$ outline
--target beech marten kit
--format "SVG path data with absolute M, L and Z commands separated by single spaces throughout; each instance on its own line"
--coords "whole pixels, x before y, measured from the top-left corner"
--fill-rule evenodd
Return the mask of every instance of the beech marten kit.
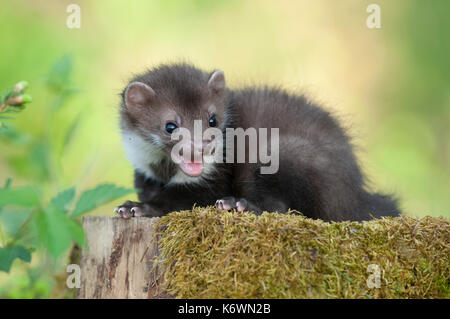
M 120 109 L 120 123 L 125 151 L 134 168 L 134 179 L 138 194 L 139 202 L 128 201 L 114 210 L 121 218 L 129 218 L 136 216 L 161 216 L 172 211 L 188 210 L 195 206 L 215 205 L 222 210 L 250 211 L 260 215 L 263 211 L 284 213 L 293 209 L 308 217 L 330 221 L 359 221 L 384 216 L 396 216 L 400 213 L 396 202 L 390 195 L 369 193 L 364 176 L 357 162 L 349 136 L 335 118 L 319 105 L 302 96 L 269 86 L 229 89 L 226 84 L 224 72 L 219 70 L 206 72 L 188 64 L 171 64 L 158 66 L 133 78 L 123 91 Z M 181 132 L 187 132 L 181 141 L 173 137 Z M 205 133 L 212 128 L 216 134 L 213 138 Z M 188 138 L 196 135 L 194 131 L 200 132 L 201 138 Z M 173 152 L 177 146 L 182 147 L 182 152 Z M 217 155 L 224 160 L 215 160 Z

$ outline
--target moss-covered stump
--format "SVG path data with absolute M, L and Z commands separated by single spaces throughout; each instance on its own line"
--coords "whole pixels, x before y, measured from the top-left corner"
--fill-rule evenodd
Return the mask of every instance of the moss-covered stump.
M 419 219 L 409 217 L 389 218 L 360 223 L 354 222 L 328 223 L 318 220 L 313 220 L 294 214 L 277 214 L 265 213 L 259 216 L 248 213 L 231 212 L 227 213 L 218 212 L 213 208 L 196 208 L 192 211 L 175 212 L 161 218 L 159 238 L 160 255 L 156 263 L 165 268 L 164 283 L 167 293 L 180 298 L 450 298 L 450 223 L 448 219 L 427 217 Z

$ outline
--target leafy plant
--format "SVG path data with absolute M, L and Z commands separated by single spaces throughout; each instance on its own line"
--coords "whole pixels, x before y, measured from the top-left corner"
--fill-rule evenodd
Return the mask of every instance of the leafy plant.
M 0 204 L 3 208 L 0 212 L 0 220 L 6 228 L 7 242 L 0 249 L 0 270 L 8 272 L 13 261 L 17 258 L 30 263 L 33 248 L 45 248 L 55 259 L 63 253 L 75 242 L 81 246 L 85 245 L 84 234 L 79 222 L 78 217 L 110 201 L 133 192 L 133 190 L 115 186 L 110 184 L 103 184 L 93 189 L 83 192 L 74 206 L 72 204 L 75 198 L 75 188 L 73 187 L 57 194 L 47 203 L 41 203 L 39 193 L 39 188 L 28 186 L 15 188 L 5 187 L 0 190 Z M 27 218 L 22 218 L 22 222 L 17 223 L 17 213 Z M 18 213 L 17 208 L 22 212 Z
M 8 90 L 1 98 L 0 103 L 0 113 L 7 113 L 7 108 L 9 107 L 23 109 L 27 103 L 30 103 L 32 99 L 30 95 L 23 93 L 28 87 L 28 82 L 22 81 L 15 85 L 13 89 Z M 2 118 L 5 119 L 5 117 Z
M 26 275 L 17 275 L 15 280 L 23 284 L 20 289 L 0 290 L 0 296 L 5 294 L 9 297 L 23 297 L 48 296 L 51 290 L 47 279 L 57 272 L 58 267 L 52 267 L 69 249 L 74 244 L 84 247 L 85 243 L 85 236 L 80 222 L 81 216 L 115 199 L 134 192 L 134 190 L 116 186 L 112 184 L 101 184 L 78 195 L 75 186 L 60 190 L 60 158 L 67 149 L 81 120 L 79 116 L 67 124 L 66 130 L 60 130 L 58 134 L 52 134 L 51 120 L 79 91 L 71 83 L 72 59 L 67 56 L 56 62 L 47 76 L 46 85 L 49 92 L 54 95 L 54 100 L 39 112 L 46 119 L 39 132 L 29 133 L 17 128 L 9 122 L 32 100 L 31 95 L 25 93 L 29 84 L 25 81 L 18 82 L 12 89 L 6 91 L 0 99 L 0 141 L 14 150 L 13 155 L 2 152 L 11 170 L 17 174 L 19 180 L 25 179 L 24 186 L 12 186 L 12 178 L 7 179 L 0 189 L 0 271 L 10 272 L 13 266 L 21 267 L 32 261 L 35 257 L 39 260 L 37 267 L 26 268 Z M 18 259 L 24 263 L 13 263 Z

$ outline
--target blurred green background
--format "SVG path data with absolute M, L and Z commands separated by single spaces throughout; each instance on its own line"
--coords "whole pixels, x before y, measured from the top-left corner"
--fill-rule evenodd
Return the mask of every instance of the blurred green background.
M 381 29 L 369 29 L 366 25 L 368 1 L 227 1 L 223 0 L 77 1 L 81 8 L 81 29 L 70 29 L 66 26 L 67 6 L 74 1 L 14 1 L 1 1 L 0 10 L 2 48 L 0 52 L 0 88 L 7 88 L 23 78 L 30 82 L 34 103 L 18 117 L 19 127 L 32 134 L 48 124 L 55 136 L 78 115 L 81 119 L 70 150 L 60 158 L 65 186 L 75 183 L 87 187 L 104 180 L 132 186 L 132 168 L 125 158 L 118 130 L 118 95 L 131 76 L 159 63 L 186 60 L 206 69 L 220 68 L 226 71 L 229 85 L 234 86 L 251 83 L 278 84 L 293 91 L 304 92 L 338 114 L 353 136 L 360 151 L 359 156 L 374 188 L 398 194 L 405 212 L 416 215 L 450 215 L 450 69 L 449 2 L 436 0 L 427 4 L 420 1 L 377 1 L 381 8 Z M 49 94 L 44 88 L 47 71 L 63 56 L 70 56 L 73 62 L 73 82 L 78 92 L 50 124 L 42 115 L 49 106 Z M 0 165 L 0 181 L 19 174 L 6 164 L 2 155 Z
M 17 144 L 0 145 L 0 183 L 12 176 L 16 185 L 41 178 L 51 194 L 72 185 L 82 190 L 103 182 L 111 182 L 128 187 L 132 187 L 132 168 L 125 158 L 118 129 L 118 94 L 134 74 L 160 63 L 186 60 L 206 69 L 220 68 L 225 71 L 229 86 L 266 83 L 279 85 L 292 91 L 304 93 L 319 102 L 339 116 L 354 138 L 360 160 L 373 189 L 396 194 L 405 213 L 416 216 L 450 216 L 450 18 L 450 2 L 445 0 L 422 1 L 416 0 L 342 1 L 190 0 L 98 0 L 94 1 L 2 0 L 0 4 L 0 89 L 6 89 L 22 79 L 29 82 L 33 103 L 14 120 L 16 127 L 38 140 L 44 128 L 51 136 L 50 148 L 68 137 L 61 132 L 72 131 L 70 145 L 47 167 L 32 165 L 35 157 L 45 157 L 45 148 L 38 148 L 32 155 L 17 154 Z M 71 75 L 61 79 L 73 90 L 60 108 L 48 83 L 48 74 L 55 66 L 63 71 L 71 68 Z M 75 2 L 81 6 L 81 29 L 70 29 L 66 26 L 67 6 Z M 376 2 L 381 8 L 381 29 L 370 29 L 366 26 L 367 6 Z M 117 201 L 94 213 L 110 215 Z

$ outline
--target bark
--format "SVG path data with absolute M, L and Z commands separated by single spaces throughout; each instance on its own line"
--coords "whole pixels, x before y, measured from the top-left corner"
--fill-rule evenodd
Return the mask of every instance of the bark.
M 151 218 L 141 217 L 127 220 L 115 217 L 89 216 L 83 218 L 83 226 L 87 239 L 87 247 L 83 250 L 81 260 L 81 286 L 78 297 L 83 298 L 165 298 L 169 297 L 159 287 L 161 283 L 156 279 L 159 269 L 155 273 L 151 271 L 153 265 L 152 261 L 158 254 L 157 238 L 152 240 L 158 218 Z

